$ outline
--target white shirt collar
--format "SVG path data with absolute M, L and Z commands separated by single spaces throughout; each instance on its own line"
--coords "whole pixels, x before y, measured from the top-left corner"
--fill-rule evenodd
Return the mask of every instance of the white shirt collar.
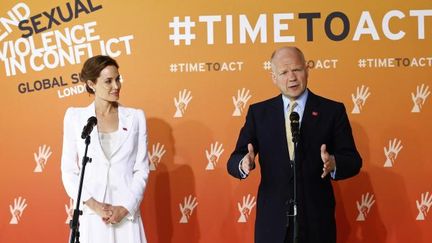
M 303 115 L 307 99 L 308 95 L 308 89 L 306 89 L 304 93 L 294 101 L 298 104 L 297 105 L 294 109 L 297 113 L 299 113 L 300 118 L 300 122 L 301 122 Z M 289 98 L 284 95 L 282 95 L 283 102 L 284 108 L 284 113 L 286 114 L 290 105 L 291 101 Z

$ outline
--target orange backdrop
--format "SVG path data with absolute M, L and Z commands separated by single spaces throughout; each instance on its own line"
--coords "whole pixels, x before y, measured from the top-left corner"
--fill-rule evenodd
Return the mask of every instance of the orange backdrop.
M 0 242 L 66 242 L 69 232 L 67 224 L 69 200 L 62 186 L 60 168 L 63 115 L 68 106 L 87 106 L 93 100 L 75 80 L 82 64 L 89 56 L 104 53 L 112 55 L 118 60 L 123 80 L 121 104 L 145 109 L 149 131 L 149 151 L 152 169 L 141 210 L 148 242 L 253 242 L 256 194 L 260 176 L 258 169 L 246 180 L 240 181 L 230 177 L 226 171 L 226 162 L 234 146 L 249 104 L 277 95 L 279 91 L 272 85 L 267 62 L 272 51 L 281 45 L 296 45 L 304 51 L 311 69 L 309 87 L 313 92 L 343 102 L 346 106 L 357 145 L 364 162 L 361 174 L 351 179 L 334 183 L 337 203 L 338 242 L 432 242 L 430 207 L 432 203 L 432 162 L 430 158 L 432 106 L 430 92 L 432 84 L 432 8 L 430 0 L 400 1 L 379 4 L 370 0 L 359 3 L 336 1 L 330 3 L 321 1 L 196 1 L 148 1 L 128 0 L 119 2 L 102 0 L 48 1 L 2 1 L 0 13 L 0 78 L 4 103 L 0 111 L 0 159 L 2 171 L 0 181 Z M 188 203 L 195 204 L 189 216 L 183 217 L 181 210 Z M 243 214 L 240 209 L 249 203 L 251 210 Z M 68 4 L 74 12 L 68 15 Z

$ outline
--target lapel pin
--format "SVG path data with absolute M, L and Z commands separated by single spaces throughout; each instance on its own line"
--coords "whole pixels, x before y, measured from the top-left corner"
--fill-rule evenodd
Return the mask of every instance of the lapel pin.
M 318 112 L 314 111 L 312 112 L 312 116 L 318 116 Z
M 126 131 L 127 131 L 127 128 L 123 127 L 123 130 Z

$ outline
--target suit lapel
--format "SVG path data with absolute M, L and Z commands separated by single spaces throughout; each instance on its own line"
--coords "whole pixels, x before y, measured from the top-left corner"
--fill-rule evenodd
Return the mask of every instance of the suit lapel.
M 303 161 L 304 155 L 301 151 L 308 151 L 309 144 L 308 142 L 314 135 L 314 131 L 316 131 L 318 125 L 319 115 L 319 102 L 316 95 L 309 90 L 309 92 L 304 111 L 301 124 L 300 131 L 301 136 L 298 149 L 299 157 L 300 161 Z
M 271 139 L 270 143 L 274 146 L 279 147 L 275 150 L 279 154 L 273 154 L 274 158 L 278 158 L 277 162 L 279 170 L 286 171 L 288 178 L 292 178 L 292 171 L 290 166 L 289 157 L 285 119 L 285 108 L 283 103 L 282 94 L 272 99 L 271 106 L 272 111 L 268 113 L 272 115 L 267 118 L 267 123 L 271 132 Z
M 131 126 L 133 121 L 132 116 L 129 111 L 125 108 L 119 104 L 118 112 L 119 120 L 118 130 L 119 136 L 119 142 L 115 146 L 112 153 L 111 157 L 113 157 L 126 140 L 132 128 Z M 99 137 L 98 127 L 96 126 L 90 135 L 91 139 L 94 142 L 89 146 L 94 146 L 96 152 L 100 155 L 97 156 L 105 159 L 105 163 L 109 163 L 109 159 L 108 159 L 103 151 Z M 96 117 L 95 110 L 95 106 L 94 102 L 88 106 L 84 115 L 86 117 L 85 123 L 89 117 L 94 116 Z
M 90 146 L 94 146 L 98 147 L 98 150 L 102 151 L 101 148 L 98 133 L 98 129 L 97 124 L 93 129 L 90 135 L 91 141 L 92 142 Z M 88 118 L 92 117 L 92 116 L 96 117 L 95 110 L 95 105 L 93 101 L 87 108 L 86 108 L 84 116 L 85 122 L 84 126 L 87 122 Z M 103 152 L 102 153 L 103 155 Z
M 90 147 L 94 147 L 94 151 L 98 154 L 96 156 L 99 158 L 103 158 L 105 159 L 104 163 L 108 163 L 108 159 L 106 158 L 105 154 L 102 149 L 99 136 L 98 126 L 96 125 L 90 135 L 91 140 L 91 144 L 89 146 L 89 151 L 91 151 Z M 86 109 L 84 115 L 85 123 L 87 123 L 87 119 L 92 116 L 96 117 L 95 109 L 95 105 L 93 101 Z
M 119 134 L 119 141 L 115 146 L 112 153 L 112 157 L 114 156 L 119 149 L 125 142 L 128 137 L 129 134 L 132 129 L 132 125 L 133 117 L 129 110 L 128 110 L 122 106 L 119 106 L 118 110 L 119 118 L 118 132 Z
M 281 150 L 284 154 L 281 156 L 287 156 L 287 158 L 289 158 L 286 132 L 285 119 L 285 109 L 283 103 L 282 95 L 276 96 L 273 102 L 271 107 L 275 110 L 270 114 L 275 114 L 273 118 L 271 118 L 275 120 L 274 121 L 270 121 L 269 124 L 277 124 L 276 127 L 273 127 L 276 136 L 275 138 L 277 142 L 277 144 L 279 144 L 284 148 Z

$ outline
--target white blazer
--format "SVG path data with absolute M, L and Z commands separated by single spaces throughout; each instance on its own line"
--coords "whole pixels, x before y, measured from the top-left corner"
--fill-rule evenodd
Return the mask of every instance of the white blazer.
M 118 108 L 120 140 L 117 147 L 113 149 L 113 152 L 110 160 L 107 159 L 102 149 L 99 139 L 97 127 L 96 125 L 90 135 L 91 141 L 88 150 L 87 156 L 92 158 L 92 162 L 86 165 L 81 199 L 81 203 L 91 198 L 103 203 L 108 186 L 113 195 L 112 201 L 106 202 L 113 205 L 125 207 L 129 212 L 132 219 L 139 215 L 139 209 L 146 186 L 149 172 L 149 165 L 147 151 L 147 132 L 144 112 L 142 110 L 124 107 L 120 105 Z M 81 139 L 81 134 L 84 126 L 87 122 L 88 118 L 95 115 L 95 109 L 94 102 L 87 107 L 76 108 L 72 107 L 67 109 L 64 119 L 63 148 L 61 162 L 62 180 L 67 193 L 76 203 L 81 170 L 85 147 L 85 140 Z M 84 213 L 90 210 L 84 206 Z

